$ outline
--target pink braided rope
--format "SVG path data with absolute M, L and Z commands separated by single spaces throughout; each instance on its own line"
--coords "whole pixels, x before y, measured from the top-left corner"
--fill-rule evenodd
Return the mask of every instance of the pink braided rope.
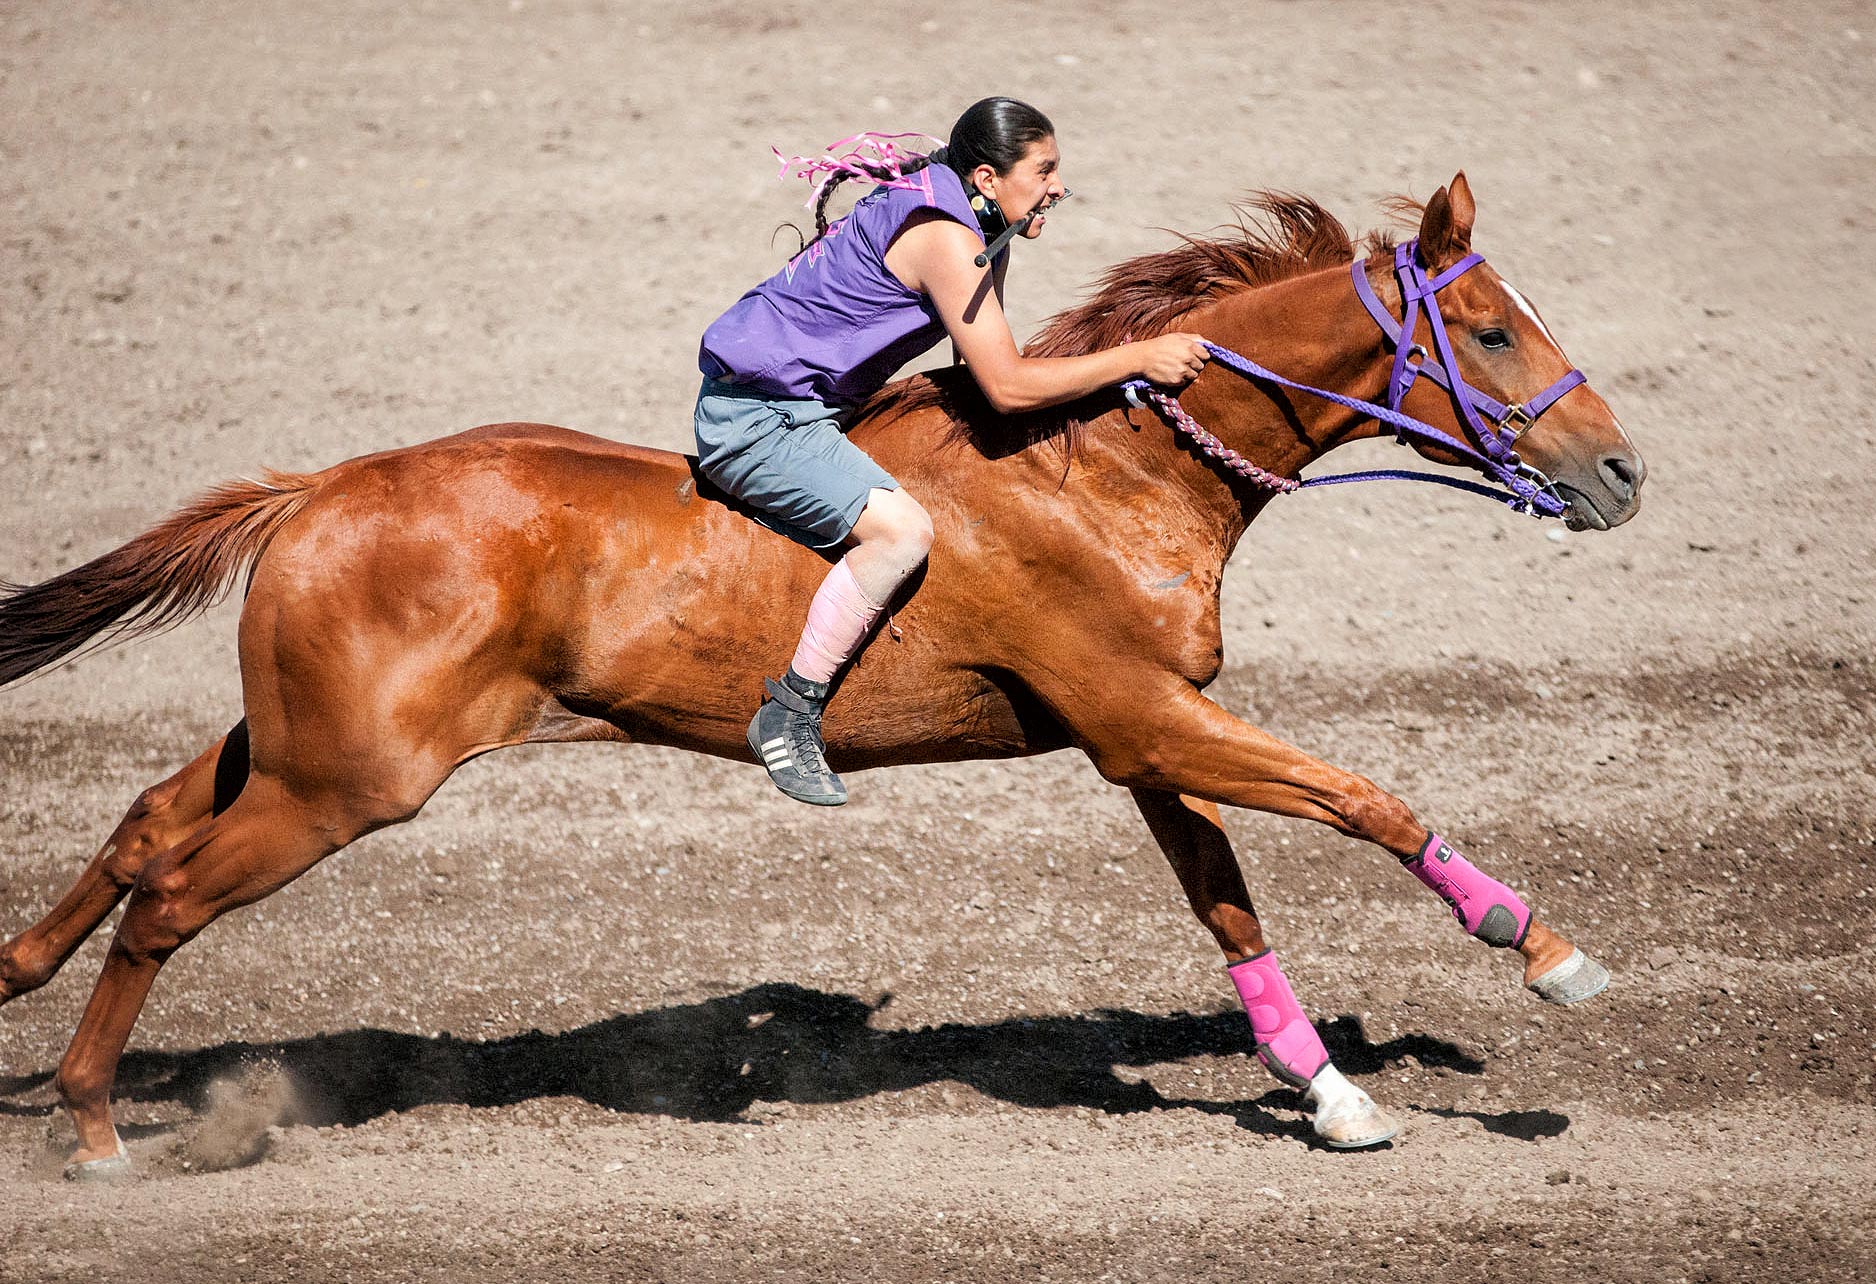
M 806 206 L 812 208 L 830 184 L 843 178 L 855 178 L 878 185 L 930 193 L 930 177 L 922 171 L 910 176 L 903 173 L 906 164 L 925 154 L 900 147 L 897 140 L 918 139 L 940 147 L 943 141 L 921 133 L 882 134 L 868 131 L 829 144 L 825 152 L 818 156 L 785 156 L 775 147 L 770 147 L 781 165 L 779 177 L 783 179 L 794 177 L 814 181 L 815 185 Z
M 1197 443 L 1205 454 L 1217 460 L 1225 467 L 1261 487 L 1279 493 L 1292 493 L 1303 484 L 1297 479 L 1281 476 L 1257 466 L 1237 453 L 1199 424 L 1180 404 L 1176 398 L 1152 388 L 1143 389 L 1144 395 L 1158 405 L 1164 414 Z

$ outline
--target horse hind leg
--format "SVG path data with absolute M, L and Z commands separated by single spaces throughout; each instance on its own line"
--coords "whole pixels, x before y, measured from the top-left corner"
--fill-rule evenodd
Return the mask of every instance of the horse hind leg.
M 1312 1130 L 1331 1149 L 1358 1149 L 1382 1144 L 1396 1135 L 1401 1125 L 1335 1067 L 1266 942 L 1216 804 L 1175 793 L 1137 788 L 1131 791 L 1144 819 L 1180 881 L 1196 917 L 1211 932 L 1225 956 L 1228 971 L 1252 1026 L 1258 1058 L 1281 1083 L 1303 1092 L 1312 1110 Z
M 158 970 L 174 952 L 222 914 L 271 894 L 368 830 L 408 817 L 416 808 L 394 815 L 366 810 L 366 803 L 333 798 L 308 802 L 271 777 L 255 773 L 229 809 L 205 823 L 181 843 L 158 854 L 139 876 L 93 993 L 56 1075 L 56 1086 L 79 1139 L 67 1174 L 79 1178 L 110 1175 L 127 1164 L 112 1121 L 110 1095 L 120 1059 Z
M 226 809 L 244 786 L 249 771 L 247 728 L 245 720 L 177 773 L 143 791 L 67 892 L 45 917 L 0 948 L 0 1005 L 42 986 L 54 975 L 124 897 L 152 857 L 188 837 L 198 826 Z

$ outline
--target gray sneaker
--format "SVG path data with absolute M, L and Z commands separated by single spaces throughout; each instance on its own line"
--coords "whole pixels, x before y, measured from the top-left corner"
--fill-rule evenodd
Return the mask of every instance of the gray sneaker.
M 746 741 L 779 790 L 798 801 L 819 806 L 838 806 L 848 801 L 845 787 L 827 764 L 820 726 L 830 684 L 809 682 L 794 675 L 792 669 L 782 681 L 764 678 L 768 698 L 760 707 L 749 725 Z

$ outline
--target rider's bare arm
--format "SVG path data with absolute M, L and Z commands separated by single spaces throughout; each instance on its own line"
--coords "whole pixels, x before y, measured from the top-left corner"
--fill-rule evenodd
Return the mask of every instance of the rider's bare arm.
M 1026 358 L 1018 351 L 996 290 L 989 287 L 990 269 L 975 267 L 973 260 L 982 248 L 976 235 L 952 219 L 937 217 L 911 222 L 887 251 L 885 264 L 904 285 L 930 296 L 958 351 L 996 411 L 1007 414 L 1051 406 L 1137 376 L 1168 387 L 1183 384 L 1199 372 L 1209 355 L 1197 334 L 1173 333 L 1082 356 L 1055 358 Z

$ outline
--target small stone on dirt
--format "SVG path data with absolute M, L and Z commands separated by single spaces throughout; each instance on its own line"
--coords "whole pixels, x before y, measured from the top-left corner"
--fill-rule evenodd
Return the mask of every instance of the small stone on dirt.
M 1567 1170 L 1560 1169 L 1549 1172 L 1544 1179 L 1548 1185 L 1555 1186 L 1568 1185 L 1571 1179 L 1571 1175 Z

